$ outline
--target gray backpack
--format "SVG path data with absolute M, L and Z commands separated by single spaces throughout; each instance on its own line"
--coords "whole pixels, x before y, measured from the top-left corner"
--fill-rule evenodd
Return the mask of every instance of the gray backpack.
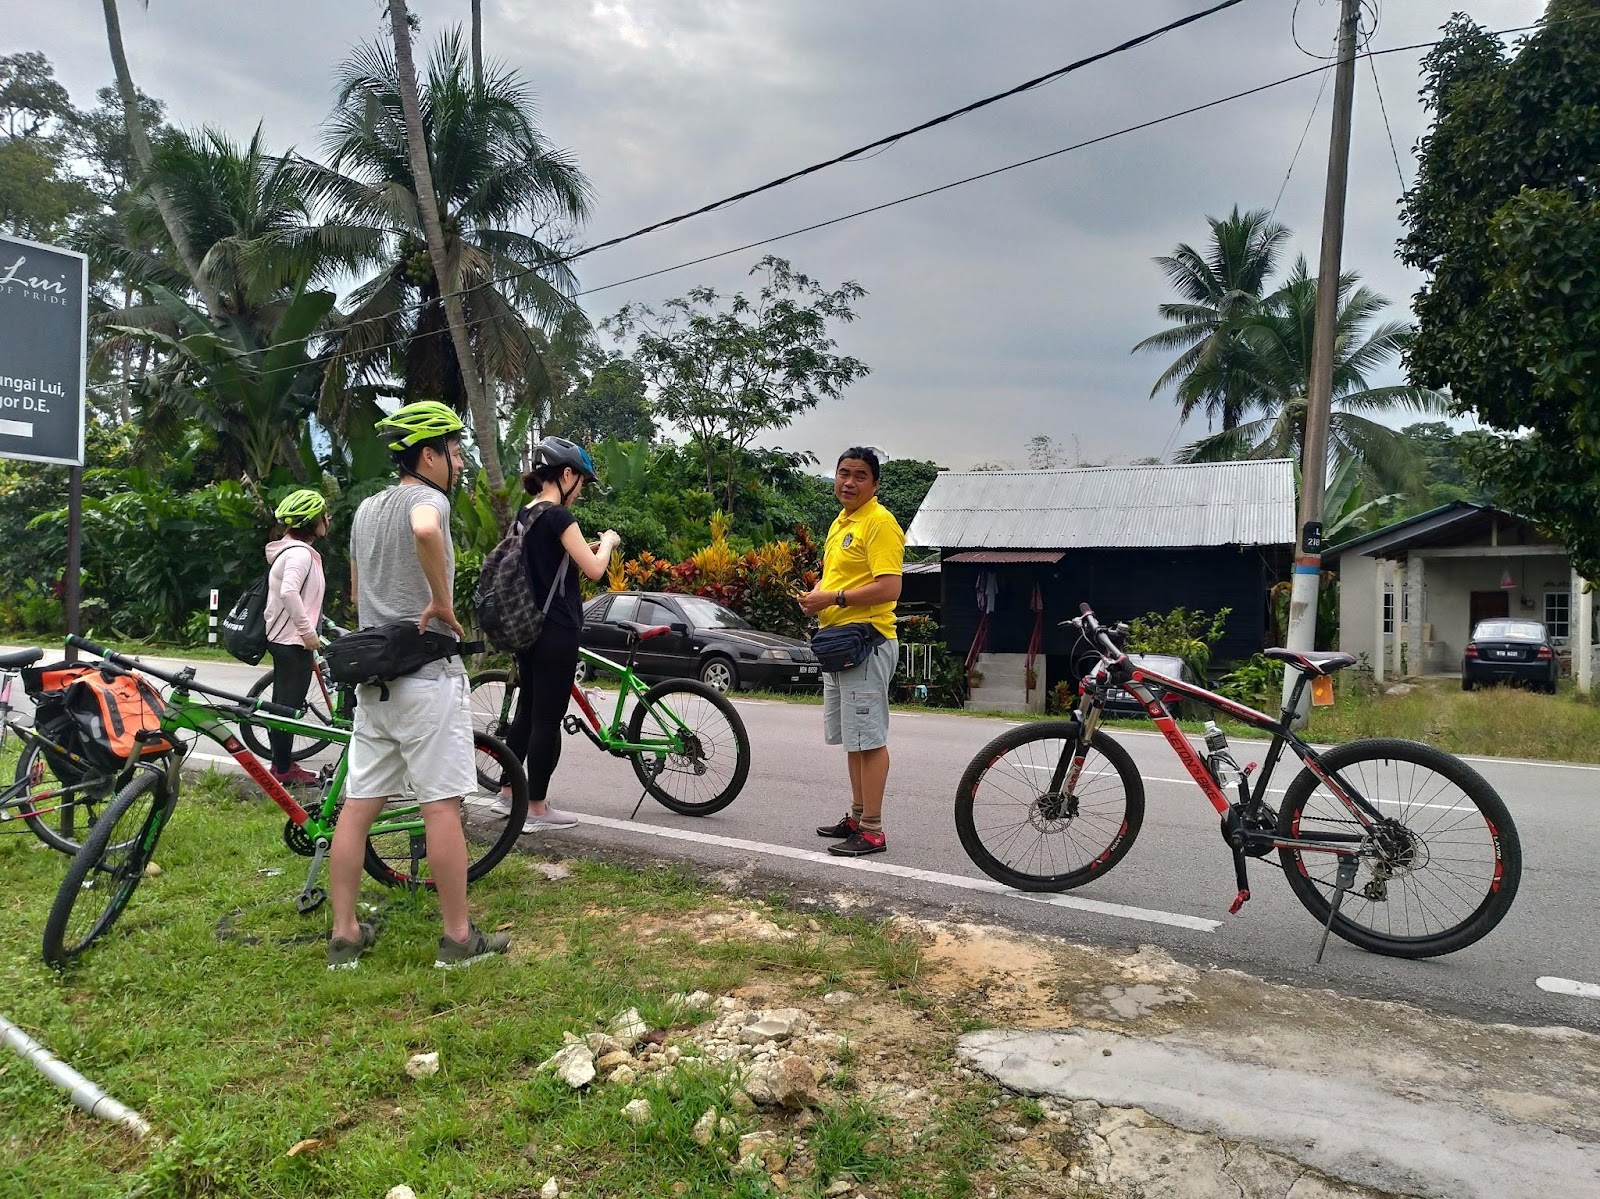
M 537 604 L 524 562 L 523 541 L 528 532 L 553 505 L 545 503 L 535 506 L 531 520 L 519 516 L 505 536 L 485 560 L 473 598 L 475 616 L 479 627 L 495 650 L 515 653 L 531 648 L 542 634 L 549 609 L 565 578 L 570 559 L 564 555 L 542 607 Z

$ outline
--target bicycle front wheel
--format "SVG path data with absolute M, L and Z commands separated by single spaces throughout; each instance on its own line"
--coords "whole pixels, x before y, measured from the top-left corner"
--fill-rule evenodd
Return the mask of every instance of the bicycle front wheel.
M 305 701 L 305 722 L 332 725 L 332 718 L 327 701 L 317 680 L 314 676 Z M 245 721 L 240 721 L 239 730 L 241 737 L 255 754 L 270 761 L 271 749 L 267 728 Z M 325 749 L 332 743 L 327 740 L 294 734 L 291 755 L 292 760 L 301 761 Z M 247 693 L 252 700 L 270 699 L 275 677 L 274 671 L 270 670 Z
M 28 739 L 16 764 L 13 789 L 19 789 L 14 802 L 18 813 L 37 837 L 52 848 L 70 855 L 77 854 L 99 817 L 114 799 L 115 775 L 110 772 L 100 772 L 90 768 L 80 771 L 51 759 L 38 740 Z
M 1024 891 L 1063 891 L 1088 883 L 1111 869 L 1127 854 L 1143 824 L 1144 797 L 1143 781 L 1127 750 L 1097 731 L 1091 741 L 1076 786 L 1064 794 L 1056 783 L 1078 748 L 1079 726 L 1076 721 L 1049 721 L 1014 727 L 993 740 L 969 764 L 957 788 L 956 823 L 961 843 L 973 862 L 993 879 Z
M 460 812 L 467 850 L 469 883 L 482 877 L 508 854 L 522 832 L 527 813 L 527 781 L 522 765 L 503 743 L 480 732 L 474 734 L 477 789 L 460 800 Z M 371 877 L 387 886 L 437 888 L 427 864 L 426 843 L 420 805 L 402 797 L 387 804 L 367 840 L 364 868 Z
M 43 940 L 43 958 L 50 965 L 61 969 L 79 956 L 116 922 L 143 876 L 177 796 L 166 789 L 167 775 L 155 769 L 140 770 L 110 804 L 69 866 L 47 920 Z
M 634 771 L 647 793 L 670 810 L 683 815 L 702 816 L 722 810 L 738 796 L 747 778 L 752 757 L 745 724 L 732 704 L 721 694 L 693 680 L 678 679 L 656 684 L 639 699 L 630 717 L 626 739 L 633 744 L 651 746 L 630 755 Z
M 1417 959 L 1454 952 L 1481 939 L 1503 919 L 1517 893 L 1521 869 L 1520 841 L 1509 812 L 1491 784 L 1464 762 L 1431 746 L 1402 740 L 1373 739 L 1344 744 L 1320 756 L 1320 767 L 1360 793 L 1383 817 L 1378 825 L 1363 825 L 1309 768 L 1296 777 L 1286 792 L 1279 816 L 1279 836 L 1315 840 L 1319 834 L 1368 834 L 1358 859 L 1359 871 L 1330 928 L 1338 936 L 1373 953 Z M 1319 923 L 1327 923 L 1340 859 L 1330 853 L 1282 847 L 1278 855 L 1292 890 Z

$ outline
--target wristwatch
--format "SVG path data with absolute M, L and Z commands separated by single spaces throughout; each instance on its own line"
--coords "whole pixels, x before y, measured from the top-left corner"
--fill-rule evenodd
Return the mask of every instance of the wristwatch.
M 845 590 L 840 590 L 835 597 L 836 606 L 843 608 L 848 606 Z

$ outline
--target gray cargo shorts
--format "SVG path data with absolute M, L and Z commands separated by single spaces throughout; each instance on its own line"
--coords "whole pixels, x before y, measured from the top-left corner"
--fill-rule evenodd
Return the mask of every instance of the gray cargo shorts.
M 887 745 L 888 736 L 890 687 L 898 664 L 898 642 L 891 638 L 879 645 L 865 661 L 846 671 L 824 675 L 824 720 L 825 740 L 828 745 L 842 745 L 850 752 L 873 750 Z

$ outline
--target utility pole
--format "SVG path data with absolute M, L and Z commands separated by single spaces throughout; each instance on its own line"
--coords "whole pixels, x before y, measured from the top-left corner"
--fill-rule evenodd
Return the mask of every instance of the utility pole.
M 1324 507 L 1336 329 L 1354 89 L 1355 56 L 1360 17 L 1360 0 L 1342 0 L 1313 347 L 1303 445 L 1298 543 L 1293 570 L 1287 641 L 1290 649 L 1308 651 L 1315 649 L 1316 618 L 1321 580 Z M 1286 671 L 1285 701 L 1294 685 L 1297 671 Z M 1309 695 L 1303 696 L 1297 723 L 1304 723 Z

